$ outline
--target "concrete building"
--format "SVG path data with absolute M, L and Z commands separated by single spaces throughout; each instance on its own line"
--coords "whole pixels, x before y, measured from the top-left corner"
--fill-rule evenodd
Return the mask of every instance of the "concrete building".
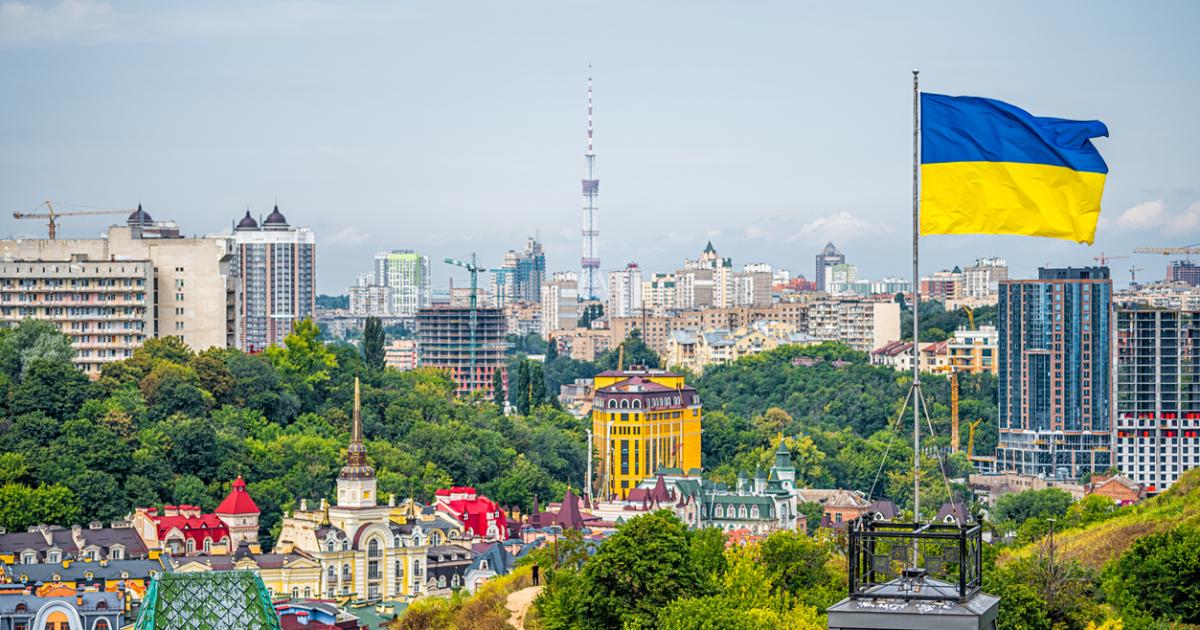
M 936 300 L 943 303 L 963 297 L 964 293 L 964 274 L 960 268 L 956 267 L 952 270 L 943 270 L 935 272 L 930 276 L 921 278 L 920 286 L 923 299 Z
M 1115 404 L 1115 466 L 1127 477 L 1151 495 L 1164 491 L 1185 472 L 1200 465 L 1200 311 L 1155 308 L 1138 305 L 1120 305 L 1115 310 L 1116 341 Z
M 414 318 L 418 309 L 430 307 L 432 299 L 430 260 L 428 256 L 409 250 L 401 249 L 376 254 L 374 260 L 374 284 L 385 288 L 386 302 L 386 311 L 382 313 L 366 313 L 370 315 L 409 318 Z
M 976 260 L 975 264 L 962 269 L 962 285 L 961 296 L 969 298 L 985 298 L 999 292 L 999 283 L 1008 279 L 1008 268 L 1005 259 L 999 258 L 981 258 Z
M 643 286 L 641 270 L 636 263 L 631 262 L 623 270 L 609 272 L 608 297 L 608 306 L 605 312 L 610 317 L 629 317 L 642 312 L 642 292 Z
M 456 393 L 461 396 L 478 391 L 489 398 L 493 395 L 493 376 L 496 369 L 504 371 L 506 366 L 507 332 L 505 313 L 502 309 L 479 307 L 473 314 L 470 308 L 439 307 L 418 310 L 417 324 L 418 361 L 420 366 L 448 370 L 456 383 Z
M 503 308 L 505 315 L 508 334 L 523 336 L 531 334 L 540 335 L 543 329 L 543 306 L 537 302 L 520 301 L 506 303 Z
M 815 272 L 813 280 L 815 283 L 817 291 L 829 291 L 828 286 L 832 281 L 831 274 L 831 270 L 834 265 L 843 264 L 846 262 L 845 257 L 830 241 L 816 256 Z
M 400 371 L 405 371 L 415 369 L 418 364 L 418 354 L 417 341 L 412 339 L 397 339 L 392 341 L 389 345 L 385 347 L 385 366 Z
M 986 372 L 994 375 L 998 374 L 998 332 L 995 326 L 983 325 L 977 330 L 957 329 L 948 341 L 948 363 L 954 371 L 976 374 Z
M 550 340 L 559 345 L 561 354 L 580 361 L 593 361 L 599 356 L 613 347 L 611 330 L 605 329 L 593 329 L 577 328 L 553 332 Z
M 899 305 L 891 301 L 881 302 L 850 298 L 833 298 L 813 301 L 808 304 L 806 330 L 807 334 L 820 339 L 840 342 L 857 350 L 868 352 L 900 337 L 900 318 Z
M 632 369 L 624 371 L 607 371 L 595 376 L 592 418 L 592 444 L 599 466 L 588 476 L 589 495 L 625 498 L 641 479 L 663 467 L 677 468 L 686 471 L 700 468 L 702 415 L 702 406 L 696 390 L 685 384 L 682 376 L 657 369 Z
M 1195 287 L 1200 286 L 1200 266 L 1195 265 L 1191 260 L 1175 260 L 1170 263 L 1166 271 L 1166 282 L 1171 283 L 1183 283 Z
M 54 323 L 70 338 L 75 352 L 75 365 L 91 377 L 97 378 L 104 364 L 129 357 L 154 332 L 156 300 L 154 265 L 149 260 L 93 261 L 79 255 L 68 261 L 0 262 L 0 323 L 10 327 L 25 319 L 38 319 Z
M 666 273 L 656 273 L 643 282 L 643 305 L 651 315 L 658 316 L 666 315 L 678 308 L 676 281 L 675 275 Z
M 309 229 L 291 227 L 277 205 L 260 225 L 248 212 L 238 223 L 231 236 L 233 247 L 230 271 L 240 284 L 237 329 L 240 349 L 250 352 L 260 352 L 271 346 L 281 344 L 297 322 L 313 316 L 315 309 L 316 287 L 315 234 Z
M 854 265 L 843 263 L 829 265 L 826 269 L 826 275 L 825 292 L 832 294 L 849 294 L 855 292 L 855 286 L 858 281 L 858 268 Z
M 1107 266 L 1080 268 L 1040 268 L 1038 279 L 1001 281 L 997 316 L 999 357 L 998 368 L 999 444 L 997 448 L 997 471 L 1012 470 L 1022 474 L 1078 478 L 1085 472 L 1104 471 L 1114 464 L 1111 448 L 1111 324 L 1112 284 Z
M 13 239 L 0 241 L 0 258 L 8 269 L 2 279 L 12 282 L 13 288 L 0 293 L 0 314 L 6 324 L 37 316 L 57 320 L 65 333 L 78 340 L 80 351 L 91 350 L 90 356 L 81 356 L 80 365 L 94 371 L 102 362 L 121 358 L 147 338 L 177 336 L 196 351 L 214 347 L 236 347 L 240 332 L 235 325 L 241 284 L 234 281 L 229 240 L 222 237 L 178 237 L 178 229 L 152 221 L 149 214 L 139 207 L 122 226 L 111 226 L 104 237 L 89 239 Z M 134 290 L 139 279 L 144 284 L 141 291 Z M 19 281 L 24 281 L 29 292 L 23 292 Z
M 542 285 L 541 294 L 542 322 L 542 336 L 548 339 L 554 331 L 575 329 L 581 315 L 579 307 L 578 275 L 574 272 L 558 272 Z

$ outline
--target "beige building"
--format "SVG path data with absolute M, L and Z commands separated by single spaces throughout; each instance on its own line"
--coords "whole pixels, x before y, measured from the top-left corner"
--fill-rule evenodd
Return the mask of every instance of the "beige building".
M 558 331 L 552 334 L 550 339 L 558 343 L 563 352 L 573 359 L 583 361 L 593 361 L 600 355 L 609 350 L 613 346 L 611 342 L 611 332 L 606 329 L 589 329 L 578 328 L 567 331 Z
M 322 596 L 320 590 L 322 574 L 319 561 L 299 553 L 269 554 L 254 554 L 242 549 L 236 554 L 219 556 L 205 555 L 173 558 L 175 573 L 191 573 L 213 571 L 250 571 L 260 576 L 270 595 L 274 598 L 310 598 Z
M 578 275 L 573 272 L 560 272 L 554 274 L 549 281 L 545 282 L 541 288 L 541 303 L 542 313 L 541 324 L 543 337 L 549 338 L 554 331 L 575 329 L 580 316 L 578 282 Z
M 94 261 L 79 254 L 66 261 L 40 261 L 0 262 L 0 323 L 8 327 L 26 319 L 38 319 L 52 322 L 70 337 L 76 353 L 75 364 L 89 376 L 96 377 L 104 363 L 127 358 L 154 330 L 155 289 L 153 264 L 149 260 Z
M 84 239 L 13 239 L 0 241 L 0 260 L 34 281 L 37 308 L 52 310 L 12 310 L 5 318 L 6 323 L 40 315 L 57 320 L 73 338 L 101 335 L 117 346 L 88 348 L 78 341 L 80 350 L 116 350 L 120 356 L 91 356 L 85 365 L 96 366 L 96 359 L 114 360 L 149 337 L 178 336 L 194 350 L 237 346 L 235 323 L 238 287 L 231 277 L 229 241 L 220 237 L 177 237 L 177 231 L 149 229 L 155 225 L 139 208 L 124 226 L 111 227 L 104 238 Z M 134 333 L 132 317 L 142 321 L 141 341 Z M 110 332 L 98 324 L 111 321 L 123 327 Z M 134 290 L 139 277 L 145 286 L 141 299 Z M 134 268 L 148 264 L 153 267 L 148 273 Z M 88 301 L 89 312 L 79 313 L 82 303 Z M 78 320 L 80 327 L 73 335 L 70 324 Z M 96 333 L 83 333 L 84 323 Z M 122 332 L 127 321 L 130 333 Z M 50 270 L 56 262 L 60 271 Z M 138 314 L 142 308 L 148 317 Z
M 671 333 L 664 356 L 667 364 L 672 367 L 682 367 L 699 374 L 709 366 L 727 363 L 741 358 L 787 345 L 811 345 L 820 341 L 796 330 L 794 326 L 777 322 L 761 320 L 735 330 L 721 329 L 700 330 L 687 328 L 675 330 Z
M 857 299 L 846 299 L 833 298 L 810 302 L 807 314 L 807 334 L 817 338 L 839 342 L 857 350 L 868 352 L 900 337 L 900 316 L 899 305 L 891 301 L 879 302 Z
M 391 368 L 401 371 L 405 371 L 415 369 L 418 363 L 418 357 L 417 342 L 412 339 L 394 339 L 391 344 L 385 347 L 385 366 Z
M 995 326 L 985 325 L 976 330 L 968 330 L 960 329 L 955 331 L 952 338 L 948 340 L 947 353 L 948 364 L 953 370 L 975 374 L 986 372 L 994 375 L 998 374 L 998 332 Z

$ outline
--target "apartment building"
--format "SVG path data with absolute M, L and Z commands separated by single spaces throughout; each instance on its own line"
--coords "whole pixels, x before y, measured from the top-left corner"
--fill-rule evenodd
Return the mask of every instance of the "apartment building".
M 48 270 L 43 278 L 27 278 L 39 282 L 81 280 L 100 280 L 108 266 L 91 266 L 102 261 L 126 264 L 126 272 L 113 271 L 114 277 L 105 279 L 123 284 L 126 276 L 134 282 L 133 262 L 149 262 L 152 275 L 145 288 L 150 325 L 144 327 L 144 338 L 177 336 L 196 351 L 214 347 L 237 347 L 239 338 L 235 324 L 241 285 L 234 280 L 229 239 L 224 237 L 180 237 L 178 228 L 169 222 L 157 223 L 140 207 L 129 218 L 124 226 L 111 226 L 104 237 L 87 239 L 18 239 L 0 240 L 0 261 L 35 265 L 40 270 L 41 263 L 59 264 L 58 276 Z M 78 287 L 81 301 L 83 293 L 94 293 L 98 302 L 100 293 L 117 293 L 123 297 L 125 291 L 103 291 L 93 283 L 97 290 L 93 291 Z M 25 319 L 14 309 L 7 322 Z M 73 261 L 90 264 L 73 269 L 67 266 Z M 128 343 L 129 334 L 111 343 Z M 135 304 L 113 308 L 138 308 Z M 124 348 L 107 348 L 124 352 Z
M 292 227 L 276 205 L 273 210 L 260 224 L 247 212 L 232 232 L 233 255 L 230 264 L 231 273 L 240 284 L 237 328 L 240 348 L 248 352 L 260 352 L 271 346 L 282 344 L 297 322 L 313 316 L 315 310 L 316 288 L 315 235 L 310 229 Z
M 609 272 L 608 299 L 608 305 L 606 312 L 609 317 L 629 317 L 642 311 L 642 292 L 643 286 L 641 270 L 636 263 L 631 262 L 623 270 Z
M 985 325 L 976 330 L 959 329 L 955 331 L 947 341 L 948 362 L 952 370 L 974 374 L 985 373 L 998 374 L 998 329 L 994 326 Z
M 1163 492 L 1185 472 L 1200 465 L 1200 310 L 1182 310 L 1131 304 L 1115 308 L 1116 345 L 1115 400 L 1114 421 L 1115 465 L 1126 477 L 1143 486 L 1148 494 Z
M 478 307 L 473 314 L 470 308 L 447 307 L 435 307 L 417 311 L 418 365 L 448 370 L 456 384 L 456 392 L 459 396 L 481 391 L 486 397 L 492 397 L 494 372 L 498 369 L 505 373 L 507 344 L 506 339 L 507 330 L 504 309 Z
M 90 377 L 97 377 L 104 363 L 125 359 L 154 332 L 156 302 L 154 264 L 148 260 L 92 261 L 82 254 L 65 261 L 0 262 L 0 325 L 11 326 L 25 319 L 46 320 L 56 325 L 70 338 L 76 353 L 75 364 Z
M 575 328 L 581 315 L 579 304 L 578 273 L 572 272 L 560 272 L 554 274 L 549 281 L 543 283 L 541 290 L 542 327 L 541 334 L 548 339 L 554 331 L 566 330 Z
M 859 351 L 868 352 L 900 337 L 900 313 L 898 304 L 890 301 L 880 302 L 849 298 L 832 298 L 823 300 L 815 300 L 808 303 L 806 329 L 807 334 L 817 338 L 839 342 Z

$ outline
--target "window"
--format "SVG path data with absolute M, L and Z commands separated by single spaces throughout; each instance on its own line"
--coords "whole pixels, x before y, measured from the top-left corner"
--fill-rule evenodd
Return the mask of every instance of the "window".
M 121 545 L 116 545 L 110 549 L 110 560 L 124 560 L 124 549 Z
M 349 543 L 348 539 L 342 541 L 342 551 L 348 551 L 349 549 Z
M 111 627 L 106 619 L 101 618 L 97 620 L 92 630 L 111 630 Z
M 203 544 L 203 550 L 205 554 L 209 554 L 211 552 L 212 542 L 211 538 L 205 537 Z
M 295 599 L 299 597 L 299 591 L 298 587 L 293 587 L 291 591 L 291 596 L 294 600 Z
M 186 550 L 189 555 L 195 553 L 195 541 L 189 538 L 186 542 Z
M 334 552 L 335 550 L 335 544 L 333 540 L 329 540 L 326 545 L 327 549 L 327 552 Z
M 32 564 L 36 563 L 36 554 L 33 552 L 24 552 L 22 555 L 22 564 Z
M 304 589 L 304 597 L 307 598 L 311 598 L 311 587 L 306 586 Z
M 437 577 L 437 583 L 439 588 L 445 588 L 446 586 L 446 580 L 444 575 Z
M 378 539 L 371 539 L 368 544 L 368 557 L 376 558 L 380 556 L 380 547 Z
M 47 562 L 52 563 L 57 563 L 61 561 L 61 554 L 58 550 L 47 551 Z
M 327 580 L 331 585 L 337 582 L 337 575 L 335 567 L 331 565 L 328 567 L 327 574 Z

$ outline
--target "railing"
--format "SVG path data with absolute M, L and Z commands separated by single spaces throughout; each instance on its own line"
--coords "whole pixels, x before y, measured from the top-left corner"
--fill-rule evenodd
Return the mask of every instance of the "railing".
M 849 529 L 849 595 L 851 599 L 884 598 L 914 600 L 949 600 L 966 601 L 981 589 L 982 527 L 977 522 L 963 525 L 935 523 L 923 524 L 871 521 L 869 515 L 854 522 Z

